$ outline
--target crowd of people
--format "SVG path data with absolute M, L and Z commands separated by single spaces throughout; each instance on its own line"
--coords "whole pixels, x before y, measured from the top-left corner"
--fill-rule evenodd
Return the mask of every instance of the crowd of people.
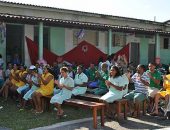
M 114 57 L 113 59 L 104 61 L 100 61 L 98 65 L 91 63 L 87 69 L 82 65 L 73 65 L 65 63 L 61 64 L 54 62 L 53 66 L 41 64 L 32 65 L 28 67 L 22 64 L 15 64 L 8 63 L 6 71 L 3 70 L 2 65 L 0 65 L 0 93 L 4 98 L 5 101 L 8 101 L 9 95 L 12 99 L 16 99 L 20 102 L 16 105 L 20 110 L 24 110 L 27 104 L 27 103 L 31 104 L 36 114 L 43 113 L 42 100 L 42 96 L 52 96 L 50 103 L 54 105 L 57 109 L 57 117 L 61 118 L 64 114 L 64 110 L 62 109 L 62 105 L 65 100 L 72 98 L 72 96 L 81 95 L 81 94 L 90 93 L 101 96 L 100 100 L 106 104 L 107 112 L 107 116 L 114 115 L 114 109 L 111 108 L 110 103 L 112 103 L 116 100 L 124 98 L 128 99 L 128 104 L 131 115 L 137 116 L 141 104 L 144 100 L 148 100 L 148 113 L 153 116 L 159 115 L 159 102 L 161 98 L 165 99 L 165 106 L 167 106 L 169 102 L 170 94 L 170 75 L 168 74 L 161 75 L 157 68 L 156 70 L 157 65 L 154 63 L 148 63 L 148 70 L 146 70 L 146 66 L 140 64 L 136 67 L 136 71 L 128 68 L 128 63 L 124 55 L 118 57 L 116 61 Z M 134 83 L 134 90 L 129 90 L 129 83 Z

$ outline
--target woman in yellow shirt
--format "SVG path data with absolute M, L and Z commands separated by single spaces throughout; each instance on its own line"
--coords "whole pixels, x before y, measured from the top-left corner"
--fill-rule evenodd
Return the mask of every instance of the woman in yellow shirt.
M 19 70 L 15 73 L 16 81 L 16 83 L 15 81 L 12 87 L 11 86 L 11 91 L 14 93 L 16 93 L 18 88 L 21 87 L 23 87 L 26 83 L 26 77 L 28 73 L 26 69 L 27 69 L 27 67 L 23 65 L 20 65 L 20 70 Z
M 10 72 L 9 79 L 6 80 L 2 87 L 0 91 L 0 94 L 1 92 L 4 98 L 5 96 L 5 100 L 7 100 L 9 91 L 9 87 L 10 89 L 14 84 L 18 82 L 16 76 L 16 75 L 18 72 L 18 67 L 15 63 L 13 66 L 13 68 Z
M 157 93 L 155 97 L 155 108 L 154 106 L 155 110 L 154 109 L 153 113 L 150 114 L 152 115 L 156 115 L 154 116 L 158 115 L 158 103 L 160 98 L 164 98 L 166 102 L 167 105 L 169 99 L 170 93 L 170 74 L 166 75 L 163 77 L 163 88 L 164 90 Z
M 46 66 L 45 68 L 44 66 L 43 73 L 42 75 L 38 75 L 38 77 L 41 83 L 40 84 L 40 88 L 33 93 L 32 98 L 35 105 L 35 112 L 38 113 L 42 113 L 43 111 L 42 105 L 41 102 L 41 97 L 44 96 L 52 95 L 53 94 L 54 84 L 54 76 L 50 73 L 49 72 L 50 69 Z

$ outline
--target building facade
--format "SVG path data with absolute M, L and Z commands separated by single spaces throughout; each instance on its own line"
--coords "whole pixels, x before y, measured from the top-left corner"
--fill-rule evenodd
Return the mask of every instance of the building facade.
M 27 37 L 31 39 L 37 43 L 39 52 L 39 59 L 43 58 L 43 48 L 46 48 L 52 52 L 58 55 L 62 55 L 69 51 L 75 47 L 82 41 L 85 40 L 93 45 L 105 53 L 108 54 L 116 53 L 118 51 L 127 44 L 130 44 L 130 55 L 129 62 L 139 63 L 144 64 L 155 60 L 155 58 L 160 58 L 162 63 L 166 64 L 170 63 L 170 57 L 169 59 L 170 51 L 170 25 L 168 21 L 164 23 L 145 20 L 130 18 L 99 14 L 68 10 L 56 8 L 22 4 L 0 1 L 0 22 L 1 32 L 0 43 L 0 52 L 6 62 L 10 62 L 15 54 L 19 54 L 20 58 L 26 65 L 30 65 L 30 59 L 26 42 L 25 37 Z

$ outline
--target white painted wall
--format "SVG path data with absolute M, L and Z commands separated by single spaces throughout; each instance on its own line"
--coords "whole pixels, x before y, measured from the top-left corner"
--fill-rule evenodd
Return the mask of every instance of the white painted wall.
M 34 26 L 33 25 L 29 25 L 25 24 L 24 27 L 24 36 L 26 36 L 32 40 L 34 40 Z M 24 45 L 25 59 L 25 65 L 30 66 L 31 64 L 30 56 L 29 56 L 27 44 L 26 39 L 24 41 Z
M 140 43 L 140 38 L 135 37 L 134 35 L 130 36 L 127 36 L 126 39 L 126 43 L 132 43 L 130 42 Z

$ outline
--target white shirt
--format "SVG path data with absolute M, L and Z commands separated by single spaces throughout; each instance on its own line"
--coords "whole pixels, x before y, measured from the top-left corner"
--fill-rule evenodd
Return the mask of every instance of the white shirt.
M 77 74 L 75 75 L 75 79 L 74 80 L 75 84 L 81 84 L 89 82 L 88 81 L 88 77 L 82 72 L 81 74 Z

